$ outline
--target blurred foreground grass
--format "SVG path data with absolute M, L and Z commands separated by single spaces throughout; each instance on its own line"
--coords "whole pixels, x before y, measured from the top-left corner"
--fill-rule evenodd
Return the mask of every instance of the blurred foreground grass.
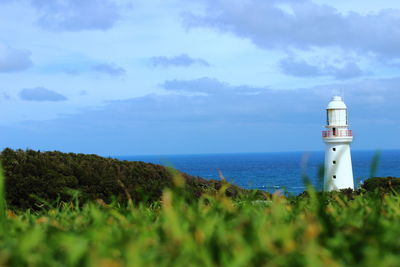
M 334 193 L 328 196 L 319 194 L 310 189 L 307 196 L 294 199 L 286 198 L 277 194 L 267 201 L 254 201 L 249 197 L 238 200 L 233 200 L 225 196 L 223 187 L 217 195 L 209 196 L 205 195 L 200 200 L 189 203 L 182 196 L 183 188 L 165 189 L 162 201 L 149 205 L 136 205 L 121 206 L 116 203 L 107 205 L 100 201 L 86 204 L 82 206 L 75 202 L 61 203 L 42 211 L 15 211 L 5 210 L 6 216 L 0 222 L 3 226 L 0 235 L 0 266 L 268 266 L 398 266 L 400 259 L 400 197 L 395 194 L 364 193 L 356 196 L 350 201 L 344 194 Z

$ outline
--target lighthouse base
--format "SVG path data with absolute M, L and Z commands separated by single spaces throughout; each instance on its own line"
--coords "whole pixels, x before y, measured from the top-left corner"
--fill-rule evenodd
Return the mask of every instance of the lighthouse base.
M 327 145 L 325 155 L 325 164 L 324 187 L 324 191 L 331 191 L 350 188 L 354 190 L 354 185 L 353 176 L 351 156 L 350 151 L 350 147 L 349 143 L 344 143 L 326 142 Z

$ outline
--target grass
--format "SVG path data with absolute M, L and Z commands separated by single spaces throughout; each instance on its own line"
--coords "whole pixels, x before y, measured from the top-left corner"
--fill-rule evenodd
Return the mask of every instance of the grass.
M 216 196 L 204 196 L 198 201 L 188 204 L 182 196 L 182 182 L 178 179 L 176 183 L 179 187 L 164 190 L 162 201 L 145 206 L 121 206 L 116 203 L 107 205 L 99 201 L 81 206 L 74 202 L 58 204 L 49 209 L 34 212 L 29 210 L 15 212 L 8 210 L 1 222 L 4 227 L 0 239 L 0 266 L 219 266 L 397 266 L 400 259 L 398 252 L 400 248 L 400 197 L 395 194 L 389 195 L 365 194 L 348 201 L 344 195 L 336 194 L 322 197 L 309 188 L 308 197 L 295 200 L 275 195 L 268 201 L 253 201 L 249 198 L 234 201 L 226 197 L 223 187 Z
M 6 211 L 5 194 L 5 190 L 4 186 L 5 184 L 4 177 L 1 165 L 0 166 L 0 237 L 3 236 L 6 230 L 5 225 L 6 227 Z
M 234 200 L 226 196 L 227 186 L 223 186 L 215 195 L 204 195 L 198 200 L 188 202 L 183 178 L 176 173 L 173 179 L 175 188 L 164 190 L 161 201 L 150 204 L 134 204 L 127 191 L 129 201 L 126 206 L 115 202 L 109 205 L 100 200 L 83 204 L 79 204 L 77 191 L 74 200 L 67 203 L 45 204 L 43 210 L 12 211 L 7 209 L 4 194 L 4 178 L 0 170 L 0 266 L 375 266 L 398 266 L 400 245 L 400 196 L 394 191 L 388 194 L 365 192 L 352 195 L 337 193 L 322 194 L 315 192 L 306 175 L 302 175 L 308 191 L 300 197 L 285 197 L 277 193 L 266 201 L 259 201 L 248 195 Z M 378 153 L 370 172 L 376 172 L 379 158 Z M 318 178 L 323 177 L 323 170 L 319 170 Z

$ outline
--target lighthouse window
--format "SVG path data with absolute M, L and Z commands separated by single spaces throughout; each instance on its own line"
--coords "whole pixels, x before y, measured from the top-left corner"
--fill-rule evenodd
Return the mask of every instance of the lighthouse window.
M 332 128 L 333 136 L 336 136 L 336 128 Z
M 333 178 L 336 179 L 336 175 L 333 175 Z
M 336 161 L 333 161 L 333 164 L 336 164 Z
M 330 125 L 329 120 L 329 112 L 327 109 L 327 119 L 326 117 L 327 121 L 327 125 Z
M 333 151 L 336 151 L 336 148 L 332 148 Z

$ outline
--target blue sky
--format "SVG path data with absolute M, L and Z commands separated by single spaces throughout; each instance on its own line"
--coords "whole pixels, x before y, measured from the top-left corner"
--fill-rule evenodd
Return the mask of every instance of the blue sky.
M 324 108 L 333 94 L 343 93 L 349 108 L 351 126 L 355 135 L 353 149 L 400 149 L 400 113 L 397 107 L 400 100 L 400 2 L 392 0 L 375 1 L 369 0 L 350 1 L 272 0 L 0 0 L 0 148 L 8 147 L 117 155 L 291 151 L 324 150 L 321 134 L 325 120 Z

